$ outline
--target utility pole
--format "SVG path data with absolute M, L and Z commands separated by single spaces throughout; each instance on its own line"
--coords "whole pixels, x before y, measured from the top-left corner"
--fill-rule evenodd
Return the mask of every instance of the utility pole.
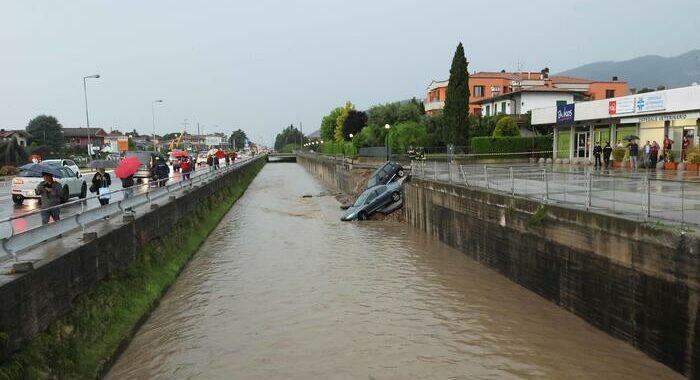
M 201 148 L 200 144 L 200 140 L 199 139 L 201 138 L 200 129 L 200 124 L 198 121 L 197 126 L 197 152 L 199 152 Z

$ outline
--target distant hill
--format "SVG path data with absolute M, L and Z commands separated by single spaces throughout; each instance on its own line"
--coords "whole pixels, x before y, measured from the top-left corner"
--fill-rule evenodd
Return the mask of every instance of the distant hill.
M 645 87 L 650 88 L 656 88 L 661 85 L 669 88 L 684 87 L 696 82 L 700 83 L 700 48 L 675 57 L 663 57 L 655 55 L 648 55 L 625 61 L 607 61 L 588 64 L 560 73 L 560 75 L 567 75 L 596 80 L 610 80 L 614 76 L 618 76 L 620 81 L 627 81 L 630 88 L 640 89 Z

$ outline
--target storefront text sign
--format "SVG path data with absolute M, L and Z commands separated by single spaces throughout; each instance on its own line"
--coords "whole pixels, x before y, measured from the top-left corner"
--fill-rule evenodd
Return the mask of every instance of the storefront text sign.
M 637 113 L 664 110 L 666 107 L 666 99 L 665 94 L 660 94 L 652 93 L 650 94 L 642 95 L 635 97 L 635 109 Z
M 622 98 L 624 99 L 611 100 L 609 103 L 608 110 L 610 115 L 615 115 L 633 113 L 635 112 L 635 98 Z
M 557 106 L 557 115 L 556 121 L 557 119 L 557 124 L 565 124 L 574 122 L 575 112 L 575 104 L 569 104 L 565 105 Z

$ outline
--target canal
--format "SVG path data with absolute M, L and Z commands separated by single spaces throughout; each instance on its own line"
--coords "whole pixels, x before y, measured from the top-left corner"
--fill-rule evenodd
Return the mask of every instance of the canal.
M 202 247 L 109 373 L 107 379 L 601 379 L 679 379 L 684 378 L 628 345 L 610 337 L 577 318 L 473 261 L 463 254 L 403 224 L 383 222 L 340 223 L 338 202 L 298 164 L 268 164 Z

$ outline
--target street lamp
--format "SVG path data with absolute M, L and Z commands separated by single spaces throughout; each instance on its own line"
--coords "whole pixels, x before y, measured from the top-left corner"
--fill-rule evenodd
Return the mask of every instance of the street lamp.
M 86 86 L 86 79 L 96 79 L 100 78 L 100 74 L 96 74 L 83 77 L 84 90 L 85 108 L 86 113 L 87 135 L 88 160 L 88 163 L 91 159 L 92 151 L 91 153 L 90 132 L 89 116 L 88 107 L 88 102 Z
M 390 157 L 389 137 L 389 129 L 392 127 L 388 124 L 385 124 L 384 128 L 387 130 L 386 135 L 386 160 L 389 161 Z
M 152 133 L 153 144 L 154 152 L 158 150 L 156 149 L 155 130 L 155 116 L 154 105 L 157 103 L 161 103 L 164 101 L 161 99 L 157 100 L 152 101 L 151 105 L 152 111 L 152 122 L 153 126 Z
M 351 132 L 349 135 L 349 136 L 351 140 L 354 136 Z

